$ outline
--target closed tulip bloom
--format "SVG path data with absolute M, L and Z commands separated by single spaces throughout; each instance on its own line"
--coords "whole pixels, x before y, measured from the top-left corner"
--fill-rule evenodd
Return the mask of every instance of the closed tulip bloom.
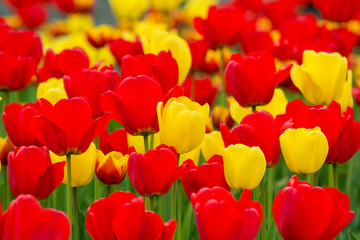
M 111 194 L 109 197 L 100 199 L 94 202 L 87 210 L 85 226 L 88 232 L 93 239 L 98 240 L 132 239 L 138 239 L 142 240 L 151 239 L 171 240 L 174 234 L 176 227 L 176 220 L 171 220 L 165 223 L 164 223 L 158 214 L 150 211 L 146 211 L 143 199 L 130 192 L 122 192 L 118 191 Z
M 141 41 L 137 38 L 133 41 L 125 40 L 127 39 L 123 39 L 119 38 L 121 39 L 117 39 L 111 40 L 109 42 L 109 47 L 111 52 L 115 58 L 119 66 L 123 65 L 122 64 L 122 58 L 127 55 L 135 56 L 144 54 L 142 45 Z
M 199 190 L 205 187 L 211 188 L 217 186 L 230 190 L 230 188 L 227 183 L 224 174 L 224 169 L 223 160 L 220 155 L 214 155 L 205 163 L 198 166 L 194 166 L 189 172 L 182 177 L 182 184 L 185 192 L 190 201 L 192 193 L 198 193 Z
M 287 129 L 280 137 L 280 143 L 286 164 L 291 171 L 297 173 L 306 174 L 315 173 L 321 168 L 325 161 L 329 148 L 327 140 L 325 135 L 321 131 L 319 127 L 312 129 L 298 128 L 300 129 Z
M 92 70 L 84 69 L 77 72 L 69 76 L 64 76 L 64 85 L 68 98 L 83 97 L 87 100 L 91 107 L 92 111 L 92 115 L 93 119 L 95 119 L 102 116 L 104 113 L 101 107 L 100 100 L 101 95 L 110 90 L 114 90 L 115 86 L 120 79 L 120 75 L 112 69 L 103 68 L 100 71 L 96 70 Z
M 36 103 L 28 103 L 23 106 L 17 103 L 13 103 L 6 105 L 2 116 L 6 131 L 11 141 L 14 145 L 19 147 L 24 146 L 36 145 L 37 146 L 44 146 L 40 141 L 36 139 L 35 135 L 31 131 L 30 124 L 33 117 L 40 114 L 44 110 L 44 106 L 41 100 L 37 100 Z
M 229 191 L 220 187 L 215 187 L 213 188 L 202 188 L 197 194 L 193 193 L 191 197 L 191 202 L 193 206 L 200 239 L 217 240 L 236 239 L 251 240 L 255 238 L 259 230 L 263 215 L 260 203 L 251 200 L 251 190 L 247 189 L 244 190 L 238 202 Z
M 67 98 L 66 92 L 64 88 L 64 84 L 63 79 L 50 78 L 45 82 L 39 83 L 36 95 L 37 99 L 41 98 L 45 98 L 46 99 L 53 105 L 57 103 L 60 99 L 64 99 Z
M 94 175 L 97 155 L 96 147 L 94 143 L 91 143 L 88 149 L 84 153 L 77 155 L 71 155 L 72 162 L 71 160 L 71 187 L 77 187 L 87 185 L 92 179 Z M 65 162 L 64 169 L 64 176 L 61 183 L 67 184 L 67 171 L 66 156 L 59 156 L 50 151 L 51 161 L 54 163 L 61 162 Z
M 201 144 L 201 151 L 206 161 L 207 161 L 215 155 L 222 155 L 224 146 L 224 143 L 220 132 L 218 131 L 213 131 L 213 132 L 205 134 L 205 137 L 202 143 Z
M 157 112 L 159 121 L 160 135 L 160 139 L 161 143 L 174 147 L 179 154 L 188 152 L 194 149 L 201 144 L 205 136 L 205 128 L 209 112 L 209 104 L 202 105 L 192 101 L 186 97 L 180 97 L 178 98 L 171 98 L 164 106 L 162 102 L 159 103 L 157 107 Z
M 128 160 L 129 156 L 128 155 L 124 155 L 118 152 L 113 151 L 105 155 L 100 151 L 97 152 L 97 157 L 95 169 L 96 176 L 97 176 L 99 180 L 105 184 L 110 185 L 115 185 L 121 183 L 124 178 L 126 174 Z
M 188 74 L 191 67 L 191 63 L 192 61 L 190 49 L 186 41 L 182 38 L 176 35 L 171 34 L 167 32 L 161 31 L 155 31 L 152 35 L 151 39 L 146 39 L 150 42 L 145 41 L 147 40 L 142 41 L 145 54 L 146 53 L 150 53 L 157 54 L 162 51 L 170 51 L 173 57 L 176 61 L 178 65 L 179 75 L 178 80 L 178 84 L 182 84 L 185 80 Z
M 34 135 L 41 143 L 49 148 L 53 152 L 58 155 L 75 154 L 81 154 L 87 150 L 92 140 L 97 136 L 105 129 L 109 122 L 109 115 L 104 115 L 96 119 L 93 122 L 91 107 L 85 99 L 76 97 L 71 99 L 63 99 L 61 100 L 53 106 L 45 99 L 40 99 L 40 101 L 44 106 L 45 112 L 31 119 L 31 130 Z
M 100 48 L 103 47 L 110 41 L 115 30 L 109 25 L 105 24 L 103 24 L 101 25 L 92 27 L 88 29 L 87 34 L 87 38 L 91 45 L 96 48 Z
M 128 146 L 127 133 L 124 128 L 120 128 L 109 134 L 110 133 L 106 130 L 99 135 L 99 148 L 105 155 L 109 153 L 109 152 L 116 151 L 121 153 L 124 155 L 128 154 Z
M 298 181 L 297 177 L 295 174 L 289 181 L 286 187 L 279 191 L 274 200 L 272 210 L 276 225 L 282 237 L 286 240 L 294 239 L 303 240 L 311 240 L 309 239 L 324 240 L 333 239 L 351 222 L 354 217 L 354 212 L 350 211 L 350 201 L 348 196 L 335 188 L 330 188 L 312 187 L 309 183 L 302 181 Z
M 6 137 L 4 138 L 0 137 L 0 155 L 1 165 L 7 165 L 8 163 L 8 154 L 15 149 L 15 147 L 9 138 L 10 137 Z
M 225 80 L 226 88 L 230 93 L 242 107 L 245 107 L 261 105 L 265 105 L 269 103 L 273 97 L 275 88 L 281 80 L 285 77 L 282 73 L 286 69 L 280 70 L 277 74 L 276 71 L 274 57 L 268 52 L 262 51 L 264 52 L 253 52 L 249 53 L 244 57 L 240 54 L 236 54 L 232 55 L 230 62 L 227 64 L 225 72 Z M 262 71 L 258 71 L 258 69 L 262 69 Z
M 360 5 L 359 1 L 355 0 L 346 0 L 341 2 L 341 3 L 335 0 L 326 1 L 324 0 L 311 0 L 312 4 L 318 9 L 323 17 L 324 18 L 333 21 L 345 22 L 348 21 L 353 18 L 355 14 L 356 14 L 360 7 Z
M 16 197 L 21 194 L 30 194 L 40 200 L 49 196 L 57 187 L 62 181 L 64 174 L 64 170 L 65 162 L 60 162 L 52 164 L 51 161 L 48 149 L 45 147 L 28 146 L 28 147 L 15 148 L 14 152 L 10 152 L 8 157 L 9 177 L 9 183 L 12 194 Z
M 263 153 L 259 147 L 249 147 L 240 143 L 235 145 L 231 145 L 226 148 L 224 148 L 223 153 L 224 166 L 225 176 L 227 182 L 231 188 L 236 189 L 244 189 L 248 188 L 253 189 L 257 187 L 262 179 L 265 173 L 266 167 L 266 162 L 265 157 Z
M 339 53 L 328 53 L 322 52 L 316 53 L 310 50 L 308 50 L 303 52 L 303 62 L 301 66 L 294 64 L 290 72 L 292 81 L 305 97 L 308 102 L 312 104 L 329 105 L 332 100 L 338 100 L 341 96 L 345 85 L 348 63 L 346 58 L 341 56 Z
M 190 165 L 186 162 L 182 165 L 178 167 L 178 159 L 176 151 L 173 147 L 168 147 L 164 145 L 160 145 L 155 149 L 149 150 L 144 154 L 133 152 L 130 154 L 128 162 L 128 172 L 130 181 L 138 193 L 143 196 L 163 195 L 169 191 L 173 182 L 182 177 L 189 169 Z
M 65 213 L 51 208 L 47 209 L 42 208 L 36 199 L 30 195 L 20 195 L 19 197 L 11 202 L 8 209 L 4 214 L 2 218 L 3 237 L 10 240 L 19 239 L 37 240 L 41 239 L 68 240 L 70 236 L 70 223 Z

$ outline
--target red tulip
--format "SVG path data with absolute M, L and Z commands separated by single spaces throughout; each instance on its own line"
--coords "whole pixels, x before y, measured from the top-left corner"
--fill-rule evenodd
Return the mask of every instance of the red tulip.
M 360 4 L 359 0 L 345 0 L 340 2 L 335 0 L 311 0 L 313 4 L 320 12 L 324 18 L 330 20 L 334 21 L 345 22 L 351 19 L 360 9 Z
M 73 49 L 67 49 L 63 51 L 59 54 L 55 54 L 51 49 L 48 50 L 45 57 L 44 64 L 39 70 L 39 82 L 43 82 L 53 77 L 57 78 L 61 78 L 65 75 L 71 75 L 76 73 L 76 72 L 85 68 L 88 69 L 89 67 L 90 61 L 85 51 L 80 48 L 75 48 Z
M 203 104 L 208 103 L 210 107 L 214 104 L 215 100 L 218 90 L 218 88 L 212 85 L 211 79 L 209 77 L 201 78 L 203 79 L 198 78 L 194 79 L 190 76 L 189 76 L 182 85 L 184 89 L 184 94 L 189 98 L 193 97 L 191 95 L 193 94 L 194 98 L 195 99 L 192 99 L 201 105 L 205 105 Z M 191 90 L 192 86 L 194 92 L 195 93 L 191 93 L 192 89 Z M 191 85 L 194 84 L 193 86 Z
M 274 48 L 274 44 L 269 32 L 261 31 L 254 31 L 244 34 L 244 35 L 241 41 L 241 46 L 244 53 L 247 53 L 255 51 L 267 51 L 271 52 Z
M 164 224 L 160 216 L 156 213 L 149 211 L 145 211 L 144 202 L 142 198 L 138 198 L 135 194 L 128 192 L 115 192 L 108 197 L 96 201 L 87 209 L 86 224 L 86 228 L 92 238 L 98 240 L 125 239 L 170 240 L 172 238 L 176 228 L 176 220 L 171 220 Z
M 25 25 L 29 28 L 34 28 L 38 27 L 46 21 L 48 14 L 45 7 L 41 4 L 37 3 L 34 4 L 31 4 L 23 6 L 22 6 L 16 10 L 18 10 L 18 14 Z
M 128 173 L 130 181 L 138 193 L 143 196 L 163 195 L 169 191 L 173 182 L 180 178 L 190 170 L 193 165 L 192 161 L 190 160 L 178 167 L 178 159 L 176 151 L 174 147 L 168 147 L 165 145 L 161 145 L 154 149 L 150 150 L 143 154 L 137 153 L 133 148 L 128 161 Z
M 92 111 L 92 115 L 93 119 L 100 117 L 104 114 L 100 102 L 100 96 L 104 93 L 110 90 L 114 90 L 116 83 L 120 80 L 120 76 L 116 71 L 103 69 L 101 71 L 93 70 L 83 69 L 70 76 L 64 76 L 64 87 L 69 98 L 78 97 L 83 97 L 87 100 L 91 107 Z
M 273 28 L 277 29 L 281 26 L 282 26 L 284 22 L 295 17 L 296 17 L 295 6 L 293 2 L 292 1 L 282 0 L 276 0 L 278 1 L 274 1 L 268 2 L 265 6 L 265 13 L 266 17 L 270 19 Z
M 105 155 L 110 152 L 113 151 L 121 152 L 124 155 L 128 154 L 128 148 L 127 133 L 124 128 L 120 128 L 109 134 L 107 130 L 103 131 L 99 136 L 99 148 Z
M 34 135 L 31 131 L 30 127 L 30 123 L 33 117 L 43 112 L 44 110 L 43 102 L 38 99 L 36 103 L 29 103 L 23 106 L 17 103 L 13 103 L 6 105 L 2 116 L 6 131 L 11 141 L 14 145 L 19 147 L 22 146 L 31 146 L 29 145 L 44 146 Z
M 224 169 L 222 157 L 219 155 L 215 155 L 210 158 L 207 162 L 198 166 L 194 166 L 187 174 L 182 177 L 182 184 L 186 194 L 190 200 L 192 193 L 198 193 L 199 190 L 205 187 L 211 188 L 217 186 L 225 188 L 229 191 L 230 189 L 226 181 L 224 174 Z
M 70 223 L 66 216 L 63 212 L 52 209 L 43 209 L 36 199 L 30 195 L 21 195 L 16 199 L 11 202 L 8 209 L 4 214 L 2 218 L 3 235 L 5 239 L 10 240 L 20 239 L 35 240 L 43 239 L 64 240 L 68 240 L 70 235 Z
M 262 208 L 259 202 L 251 201 L 251 190 L 245 189 L 242 194 L 239 201 L 236 201 L 232 194 L 228 191 L 220 187 L 215 187 L 211 189 L 206 188 L 201 189 L 197 194 L 193 193 L 191 197 L 191 202 L 193 206 L 200 239 L 216 240 L 235 239 L 241 239 L 246 240 L 255 238 L 259 230 L 262 219 Z
M 279 160 L 280 154 L 280 145 L 279 141 L 280 131 L 279 127 L 271 114 L 265 111 L 261 110 L 249 114 L 244 117 L 238 126 L 234 127 L 230 132 L 228 128 L 223 122 L 220 126 L 222 136 L 225 146 L 226 147 L 232 144 L 236 144 L 240 143 L 246 145 L 250 147 L 257 146 L 261 149 L 265 156 L 267 164 L 267 167 L 272 167 L 276 165 Z
M 296 174 L 289 181 L 287 187 L 283 188 L 276 196 L 273 203 L 272 209 L 275 222 L 280 233 L 285 240 L 292 239 L 305 240 L 314 239 L 318 240 L 332 239 L 336 237 L 344 227 L 350 223 L 354 217 L 354 212 L 350 211 L 350 202 L 347 195 L 334 188 L 330 188 L 312 187 L 308 182 L 298 181 Z
M 104 112 L 111 112 L 111 119 L 115 120 L 123 125 L 128 133 L 132 135 L 148 135 L 159 131 L 157 115 L 156 111 L 157 103 L 161 101 L 164 101 L 169 98 L 169 95 L 173 96 L 177 94 L 177 92 L 170 92 L 164 96 L 162 89 L 159 83 L 153 79 L 143 75 L 135 77 L 129 77 L 123 80 L 115 90 L 115 91 L 109 91 L 101 97 L 101 104 Z
M 204 40 L 197 40 L 193 41 L 187 41 L 188 44 L 191 52 L 192 58 L 192 69 L 196 68 L 201 69 L 201 68 L 205 61 L 206 54 L 209 48 L 209 44 Z
M 92 8 L 95 2 L 96 1 L 85 1 L 67 0 L 54 0 L 53 2 L 58 9 L 65 13 L 78 13 L 89 12 Z
M 45 147 L 30 146 L 28 147 L 15 148 L 14 152 L 9 152 L 8 159 L 9 183 L 12 194 L 16 197 L 20 194 L 30 194 L 40 200 L 48 197 L 57 187 L 62 181 L 64 177 L 64 170 L 65 162 L 59 162 L 52 165 L 48 149 Z
M 244 13 L 240 10 L 235 8 L 229 7 L 225 7 L 219 8 L 215 6 L 211 6 L 209 10 L 207 19 L 202 19 L 198 17 L 195 18 L 193 23 L 194 27 L 204 38 L 209 44 L 212 49 L 216 49 L 220 45 L 234 45 L 238 43 L 242 37 L 242 33 L 244 29 L 245 23 Z M 228 26 L 225 29 L 224 26 Z
M 121 72 L 122 78 L 131 77 L 136 77 L 139 75 L 143 75 L 151 77 L 157 81 L 160 85 L 164 93 L 168 92 L 171 89 L 178 83 L 178 66 L 176 60 L 172 56 L 171 52 L 161 51 L 157 55 L 151 54 L 140 55 L 134 56 L 128 55 L 122 58 Z
M 227 65 L 225 72 L 225 80 L 226 88 L 241 106 L 246 107 L 260 105 L 264 105 L 270 102 L 273 96 L 275 87 L 284 79 L 281 73 L 281 70 L 276 74 L 274 57 L 269 52 L 253 52 L 248 54 L 244 57 L 240 54 L 233 54 L 230 61 Z
M 140 55 L 144 54 L 142 45 L 140 40 L 138 38 L 133 42 L 127 41 L 123 39 L 119 39 L 113 40 L 109 42 L 109 46 L 110 50 L 116 59 L 117 62 L 120 67 L 122 64 L 122 60 L 124 56 L 129 55 L 133 56 Z
M 92 140 L 97 136 L 105 129 L 109 122 L 109 115 L 104 115 L 92 121 L 92 114 L 91 107 L 85 99 L 76 97 L 71 99 L 62 99 L 53 106 L 45 99 L 40 99 L 44 106 L 45 111 L 38 116 L 34 117 L 31 122 L 31 130 L 34 135 L 41 143 L 49 148 L 53 152 L 58 155 L 73 154 L 81 154 L 87 150 Z

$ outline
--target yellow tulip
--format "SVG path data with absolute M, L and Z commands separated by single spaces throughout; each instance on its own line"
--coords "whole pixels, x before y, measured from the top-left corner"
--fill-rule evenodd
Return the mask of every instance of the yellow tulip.
M 71 155 L 71 187 L 77 187 L 86 185 L 90 182 L 93 177 L 95 170 L 95 166 L 96 162 L 97 154 L 96 148 L 94 143 L 91 144 L 87 151 L 82 154 L 78 155 Z M 50 156 L 53 163 L 64 161 L 66 161 L 66 156 L 59 156 L 51 152 L 50 151 Z M 67 184 L 67 166 L 65 163 L 64 170 L 64 178 L 62 183 Z
M 347 59 L 338 53 L 329 53 L 321 52 L 317 53 L 311 50 L 306 50 L 303 54 L 303 62 L 301 66 L 294 64 L 290 72 L 291 78 L 296 87 L 298 87 L 308 102 L 312 104 L 329 105 L 332 100 L 340 99 L 346 80 L 346 76 L 348 64 Z
M 222 155 L 224 146 L 224 143 L 222 139 L 221 133 L 218 131 L 213 131 L 213 132 L 206 134 L 205 133 L 205 137 L 201 145 L 201 150 L 204 157 L 207 162 L 212 156 L 216 154 L 218 155 Z
M 99 180 L 105 184 L 110 185 L 114 185 L 118 184 L 124 179 L 127 169 L 127 164 L 129 155 L 123 155 L 119 152 L 113 151 L 105 155 L 100 151 L 102 150 L 97 150 L 97 160 L 96 164 L 97 166 L 95 170 L 97 176 Z
M 141 0 L 120 0 L 122 1 L 116 0 L 108 0 L 108 1 L 113 12 L 117 19 L 120 20 L 126 19 L 131 20 L 139 19 L 146 10 L 148 6 L 148 5 L 147 1 Z
M 166 51 L 170 50 L 174 59 L 178 62 L 179 75 L 179 82 L 180 86 L 185 80 L 189 72 L 192 63 L 192 59 L 190 49 L 186 41 L 182 38 L 176 35 L 163 31 L 155 31 L 149 41 L 143 38 L 142 40 L 143 48 L 145 53 L 150 53 L 157 54 L 161 51 L 165 50 Z
M 199 17 L 203 19 L 207 19 L 208 13 L 210 6 L 215 5 L 219 2 L 215 0 L 188 0 L 184 8 L 184 13 L 187 20 L 192 23 L 192 22 L 195 17 Z
M 52 105 L 55 105 L 60 99 L 64 99 L 68 97 L 67 96 L 64 86 L 63 79 L 60 79 L 52 78 L 50 79 L 49 79 L 45 82 L 40 83 L 38 86 L 36 96 L 38 98 L 44 98 L 48 100 Z
M 129 147 L 133 146 L 138 154 L 139 153 L 145 154 L 145 151 L 144 140 L 143 136 L 135 136 L 128 134 L 127 133 L 127 137 L 128 145 Z M 153 137 L 153 144 L 152 148 L 155 148 L 160 145 L 160 134 L 158 133 L 151 135 L 148 138 L 149 143 L 149 147 L 151 147 L 151 140 Z
M 348 70 L 347 80 L 344 87 L 343 92 L 339 99 L 336 100 L 340 103 L 342 112 L 345 112 L 348 106 L 354 107 L 353 106 L 354 102 L 352 92 L 352 71 L 350 70 Z
M 159 11 L 170 12 L 177 9 L 182 2 L 184 2 L 184 0 L 148 0 L 152 9 L 155 10 Z
M 171 98 L 164 107 L 162 102 L 159 102 L 157 106 L 157 110 L 160 132 L 160 142 L 169 146 L 173 146 L 179 154 L 190 152 L 201 144 L 205 136 L 205 129 L 210 109 L 208 103 L 202 106 L 186 97 L 181 97 L 177 98 Z
M 200 154 L 200 146 L 197 147 L 191 151 L 187 153 L 181 154 L 180 153 L 179 166 L 183 164 L 183 162 L 189 159 L 191 159 L 196 166 L 198 166 L 199 162 Z
M 260 183 L 265 173 L 266 167 L 266 162 L 265 157 L 263 153 L 259 147 L 249 147 L 240 143 L 235 145 L 231 145 L 223 149 L 223 156 L 225 177 L 228 184 L 231 188 L 238 189 L 243 189 L 247 188 L 252 189 L 256 188 Z
M 280 137 L 280 144 L 283 155 L 286 163 L 289 169 L 293 172 L 303 174 L 308 174 L 317 172 L 325 162 L 328 152 L 329 148 L 327 140 L 325 135 L 321 131 L 319 127 L 315 127 L 314 129 L 307 129 L 303 128 L 295 129 L 287 129 Z
M 283 90 L 279 88 L 278 88 L 276 89 L 275 90 L 274 95 L 272 99 L 267 105 L 262 106 L 258 106 L 257 105 L 256 110 L 264 110 L 270 113 L 274 118 L 278 115 L 280 114 L 284 114 L 285 112 L 288 101 Z M 232 98 L 230 101 L 230 108 L 229 108 L 232 119 L 233 119 L 238 125 L 241 121 L 247 114 L 252 112 L 251 107 L 246 108 L 242 107 L 237 103 L 235 99 Z

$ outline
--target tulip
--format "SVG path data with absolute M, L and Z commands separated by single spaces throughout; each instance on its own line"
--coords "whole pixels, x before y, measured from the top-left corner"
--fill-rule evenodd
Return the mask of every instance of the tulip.
M 124 155 L 118 152 L 113 151 L 105 155 L 100 151 L 98 151 L 97 154 L 96 164 L 95 171 L 96 175 L 100 181 L 107 185 L 115 185 L 121 183 L 124 178 L 126 174 L 128 159 L 129 155 Z
M 239 54 L 232 55 L 230 62 L 227 64 L 225 72 L 225 80 L 226 88 L 230 93 L 242 107 L 245 107 L 261 105 L 265 105 L 269 103 L 273 97 L 275 88 L 282 79 L 286 77 L 283 73 L 286 69 L 280 70 L 277 74 L 276 71 L 274 57 L 268 52 L 253 52 L 248 54 L 244 57 Z M 262 71 L 258 71 L 258 69 L 262 69 Z
M 114 30 L 112 27 L 106 24 L 104 24 L 94 27 L 88 29 L 87 34 L 87 38 L 91 45 L 96 48 L 100 48 L 103 47 L 111 40 Z
M 53 105 L 57 103 L 60 99 L 64 99 L 67 98 L 66 92 L 65 92 L 63 79 L 50 78 L 45 82 L 39 83 L 36 95 L 37 99 L 41 98 L 45 98 L 46 99 Z
M 146 76 L 141 75 L 137 77 L 129 77 L 123 80 L 115 90 L 115 92 L 109 91 L 101 97 L 101 103 L 104 112 L 111 112 L 111 118 L 124 126 L 127 132 L 133 135 L 149 135 L 159 131 L 156 112 L 156 107 L 159 101 L 161 101 L 163 97 L 163 93 L 160 85 L 154 80 Z
M 20 17 L 25 26 L 32 29 L 40 26 L 46 21 L 48 17 L 48 13 L 45 7 L 41 4 L 35 3 L 31 3 L 33 4 L 24 4 L 24 5 L 17 8 L 19 17 Z
M 164 224 L 160 216 L 156 213 L 145 210 L 144 202 L 142 198 L 138 198 L 135 194 L 128 192 L 119 192 L 115 192 L 108 197 L 95 201 L 87 210 L 85 226 L 88 232 L 93 239 L 105 239 L 109 240 L 122 239 L 138 239 L 142 240 L 149 239 L 158 239 L 171 240 L 176 228 L 176 220 L 170 220 Z
M 58 155 L 81 154 L 87 150 L 92 140 L 97 136 L 105 129 L 109 122 L 108 114 L 98 118 L 94 121 L 92 121 L 92 113 L 91 108 L 85 99 L 76 97 L 71 99 L 63 99 L 61 100 L 53 106 L 45 99 L 40 99 L 39 102 L 43 104 L 45 111 L 38 116 L 33 117 L 31 121 L 31 130 L 33 134 L 41 143 L 49 148 L 53 152 Z
M 237 144 L 239 143 L 244 144 L 250 147 L 254 146 L 258 146 L 265 155 L 267 167 L 272 167 L 276 165 L 279 160 L 280 154 L 279 142 L 280 130 L 274 118 L 268 112 L 261 110 L 249 114 L 245 116 L 242 120 L 239 125 L 230 130 L 228 128 L 225 124 L 221 124 L 220 129 L 223 141 L 224 141 L 225 147 L 227 147 L 232 144 Z
M 220 129 L 220 124 L 223 123 L 224 123 L 230 128 L 233 126 L 234 122 L 230 115 L 229 109 L 225 107 L 220 105 L 216 105 L 213 109 L 211 114 L 211 118 L 213 126 L 217 129 Z
M 209 111 L 209 105 L 207 104 L 202 106 L 197 103 L 192 101 L 186 97 L 181 97 L 177 98 L 172 98 L 166 103 L 164 107 L 162 102 L 158 103 L 157 108 L 157 112 L 159 121 L 160 135 L 160 142 L 169 146 L 173 146 L 179 154 L 188 152 L 194 149 L 201 144 L 205 136 L 205 127 Z
M 208 106 L 213 106 L 215 101 L 216 96 L 218 91 L 218 88 L 214 86 L 213 85 L 210 78 L 207 77 L 202 79 L 199 78 L 195 79 L 191 78 L 193 77 L 188 77 L 183 84 L 185 97 L 186 96 L 192 99 L 196 102 L 197 102 L 201 105 L 205 104 L 206 103 L 210 105 Z
M 109 47 L 111 52 L 114 56 L 115 57 L 118 64 L 120 67 L 122 64 L 122 58 L 127 55 L 135 56 L 136 55 L 142 55 L 143 53 L 143 48 L 141 43 L 139 39 L 138 38 L 134 41 L 130 41 L 123 39 L 119 39 L 111 40 L 109 43 Z
M 256 236 L 259 230 L 263 215 L 260 203 L 251 200 L 251 191 L 245 188 L 238 202 L 236 201 L 232 194 L 228 191 L 220 187 L 215 187 L 213 188 L 202 188 L 197 194 L 193 193 L 191 197 L 191 202 L 193 206 L 200 239 L 218 240 L 233 239 L 242 239 L 246 240 L 255 239 Z
M 178 82 L 181 85 L 185 80 L 187 76 L 190 69 L 192 60 L 191 57 L 191 53 L 188 45 L 186 41 L 179 36 L 173 35 L 167 32 L 155 31 L 152 35 L 151 39 L 146 39 L 150 42 L 145 41 L 147 40 L 142 41 L 145 54 L 146 53 L 150 53 L 157 54 L 163 50 L 170 51 L 173 57 L 176 61 L 178 65 L 178 69 L 179 73 Z
M 126 129 L 120 128 L 109 134 L 107 130 L 106 130 L 99 135 L 99 148 L 104 154 L 108 154 L 109 152 L 116 151 L 121 153 L 124 155 L 128 154 L 128 145 L 127 134 L 125 130 Z
M 11 141 L 10 141 L 9 137 L 1 138 L 0 136 L 0 157 L 1 163 L 0 165 L 5 165 L 5 167 L 8 163 L 8 154 L 15 149 L 15 147 Z
M 195 18 L 193 24 L 198 33 L 200 33 L 209 44 L 212 49 L 216 49 L 218 46 L 225 45 L 234 45 L 239 42 L 243 32 L 245 24 L 245 19 L 244 14 L 241 10 L 234 8 L 228 7 L 224 7 L 220 8 L 215 6 L 209 8 L 207 19 L 203 19 L 198 17 Z M 225 24 L 229 27 L 223 28 L 225 22 L 230 24 Z
M 179 160 L 178 163 L 179 166 L 183 164 L 189 159 L 192 161 L 195 166 L 197 166 L 199 165 L 200 155 L 200 149 L 201 151 L 200 145 L 191 151 L 186 153 L 180 154 Z
M 95 119 L 102 116 L 104 113 L 101 107 L 100 100 L 101 95 L 110 90 L 114 90 L 115 86 L 120 79 L 120 77 L 118 73 L 112 69 L 103 68 L 100 71 L 96 70 L 90 70 L 84 69 L 79 71 L 72 75 L 64 77 L 64 86 L 67 94 L 69 98 L 79 97 L 83 97 L 87 100 L 91 107 L 92 111 L 92 115 L 93 119 Z
M 139 75 L 145 75 L 154 79 L 159 83 L 164 93 L 166 93 L 172 89 L 178 82 L 178 66 L 176 60 L 172 56 L 170 51 L 161 51 L 156 55 L 150 53 L 144 55 L 130 56 L 130 55 L 123 57 L 122 61 L 121 70 L 122 78 L 131 77 L 136 77 Z
M 265 157 L 259 147 L 249 147 L 242 144 L 237 144 L 235 145 L 231 145 L 226 148 L 224 148 L 223 153 L 224 166 L 225 176 L 227 182 L 230 187 L 236 189 L 244 189 L 248 188 L 253 189 L 259 185 L 265 173 L 266 167 L 266 162 Z
M 10 152 L 8 157 L 9 177 L 10 190 L 15 197 L 21 194 L 30 194 L 40 200 L 48 197 L 57 187 L 61 183 L 64 176 L 64 170 L 65 162 L 60 162 L 52 164 L 51 161 L 48 149 L 45 147 L 41 147 L 41 148 L 34 146 L 25 147 L 17 148 L 12 152 Z
M 272 210 L 275 222 L 280 233 L 285 240 L 294 239 L 317 239 L 322 240 L 329 239 L 333 239 L 351 222 L 354 217 L 354 212 L 350 211 L 350 202 L 347 195 L 334 188 L 330 188 L 312 187 L 308 182 L 298 181 L 296 174 L 289 181 L 286 187 L 279 191 L 274 200 Z
M 75 187 L 84 186 L 88 184 L 92 179 L 94 175 L 97 156 L 96 148 L 94 143 L 91 143 L 88 149 L 84 153 L 77 155 L 71 155 L 71 187 Z M 50 154 L 52 163 L 62 162 L 66 161 L 66 156 L 59 156 L 51 151 Z M 67 171 L 67 162 L 64 166 L 64 176 L 61 183 L 68 184 Z
M 80 48 L 75 48 L 73 49 L 67 49 L 63 51 L 59 54 L 55 54 L 51 49 L 47 50 L 45 57 L 44 64 L 39 70 L 39 82 L 43 82 L 51 78 L 61 78 L 65 75 L 71 75 L 84 68 L 89 68 L 90 62 L 89 58 L 85 52 L 85 51 Z
M 307 129 L 303 128 L 295 129 L 287 129 L 280 137 L 280 143 L 286 164 L 291 171 L 297 173 L 306 174 L 315 173 L 321 168 L 325 161 L 329 148 L 327 140 L 325 135 L 321 131 L 319 127 L 315 127 L 314 129 Z
M 199 17 L 204 19 L 207 18 L 208 14 L 208 11 L 210 7 L 217 4 L 219 2 L 216 0 L 192 0 L 190 1 L 186 1 L 185 5 L 183 9 L 187 22 L 189 22 L 191 23 L 195 17 Z
M 6 239 L 26 239 L 30 240 L 43 239 L 67 240 L 70 236 L 70 223 L 66 216 L 63 212 L 52 209 L 43 209 L 36 199 L 30 195 L 21 195 L 16 199 L 11 202 L 8 209 L 4 214 L 2 218 L 3 237 Z
M 244 35 L 241 41 L 241 45 L 242 49 L 245 54 L 250 52 L 257 51 L 269 51 L 269 52 L 273 51 L 274 47 L 274 43 L 272 38 L 271 37 L 269 32 L 263 31 L 253 31 Z
M 198 193 L 202 188 L 206 187 L 211 188 L 217 186 L 230 190 L 230 188 L 227 183 L 224 174 L 224 169 L 223 160 L 220 155 L 213 155 L 207 162 L 196 167 L 195 166 L 186 174 L 182 178 L 182 184 L 185 192 L 190 201 L 192 193 Z
M 264 6 L 264 10 L 265 15 L 271 22 L 272 27 L 276 29 L 280 28 L 284 23 L 291 19 L 295 18 L 297 15 L 295 11 L 295 7 L 293 1 L 272 1 L 274 2 L 269 2 Z
M 356 0 L 346 0 L 341 3 L 341 5 L 338 1 L 330 0 L 332 1 L 316 0 L 312 0 L 312 2 L 316 8 L 320 11 L 321 15 L 326 19 L 334 21 L 344 22 L 348 21 L 353 18 L 360 6 L 359 2 Z
M 132 152 L 129 157 L 128 164 L 128 172 L 130 181 L 138 193 L 143 196 L 148 196 L 161 195 L 166 194 L 170 190 L 172 183 L 179 179 L 188 171 L 191 164 L 186 163 L 178 167 L 178 159 L 176 151 L 173 147 L 168 147 L 164 145 L 160 145 L 155 149 L 150 150 L 143 154 Z
M 89 12 L 95 3 L 95 0 L 80 0 L 82 1 L 76 0 L 55 0 L 54 2 L 56 7 L 60 10 L 65 13 L 78 13 Z
M 117 19 L 120 21 L 127 20 L 136 20 L 140 18 L 142 14 L 146 11 L 148 5 L 147 1 L 137 0 L 127 0 L 119 2 L 120 1 L 114 0 L 108 0 L 110 6 L 112 11 Z
M 29 145 L 44 146 L 40 141 L 36 139 L 35 135 L 31 132 L 30 123 L 33 117 L 37 115 L 44 110 L 44 106 L 41 100 L 37 100 L 36 103 L 28 103 L 23 106 L 17 103 L 13 103 L 6 105 L 2 116 L 6 131 L 11 141 L 14 145 L 19 147 L 22 146 L 31 146 Z
M 313 51 L 308 50 L 303 52 L 303 62 L 301 66 L 294 64 L 290 72 L 291 78 L 295 85 L 303 94 L 308 102 L 312 104 L 329 105 L 332 100 L 338 100 L 342 93 L 345 85 L 348 62 L 346 58 L 337 53 L 328 53 L 322 52 L 316 53 Z
M 206 161 L 207 161 L 215 155 L 222 155 L 224 144 L 221 134 L 219 131 L 214 131 L 212 132 L 204 135 L 206 136 L 201 144 L 201 151 Z
M 344 112 L 347 110 L 348 106 L 353 107 L 354 102 L 353 98 L 352 89 L 352 71 L 350 70 L 348 70 L 347 79 L 344 87 L 343 92 L 338 101 L 340 103 L 342 112 Z

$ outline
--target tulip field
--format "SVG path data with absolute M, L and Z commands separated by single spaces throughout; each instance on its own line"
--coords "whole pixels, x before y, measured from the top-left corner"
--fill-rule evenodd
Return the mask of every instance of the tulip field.
M 171 240 L 199 239 L 204 240 L 332 240 L 360 240 L 360 16 L 360 0 L 49 0 L 0 0 L 0 174 L 0 240 Z

